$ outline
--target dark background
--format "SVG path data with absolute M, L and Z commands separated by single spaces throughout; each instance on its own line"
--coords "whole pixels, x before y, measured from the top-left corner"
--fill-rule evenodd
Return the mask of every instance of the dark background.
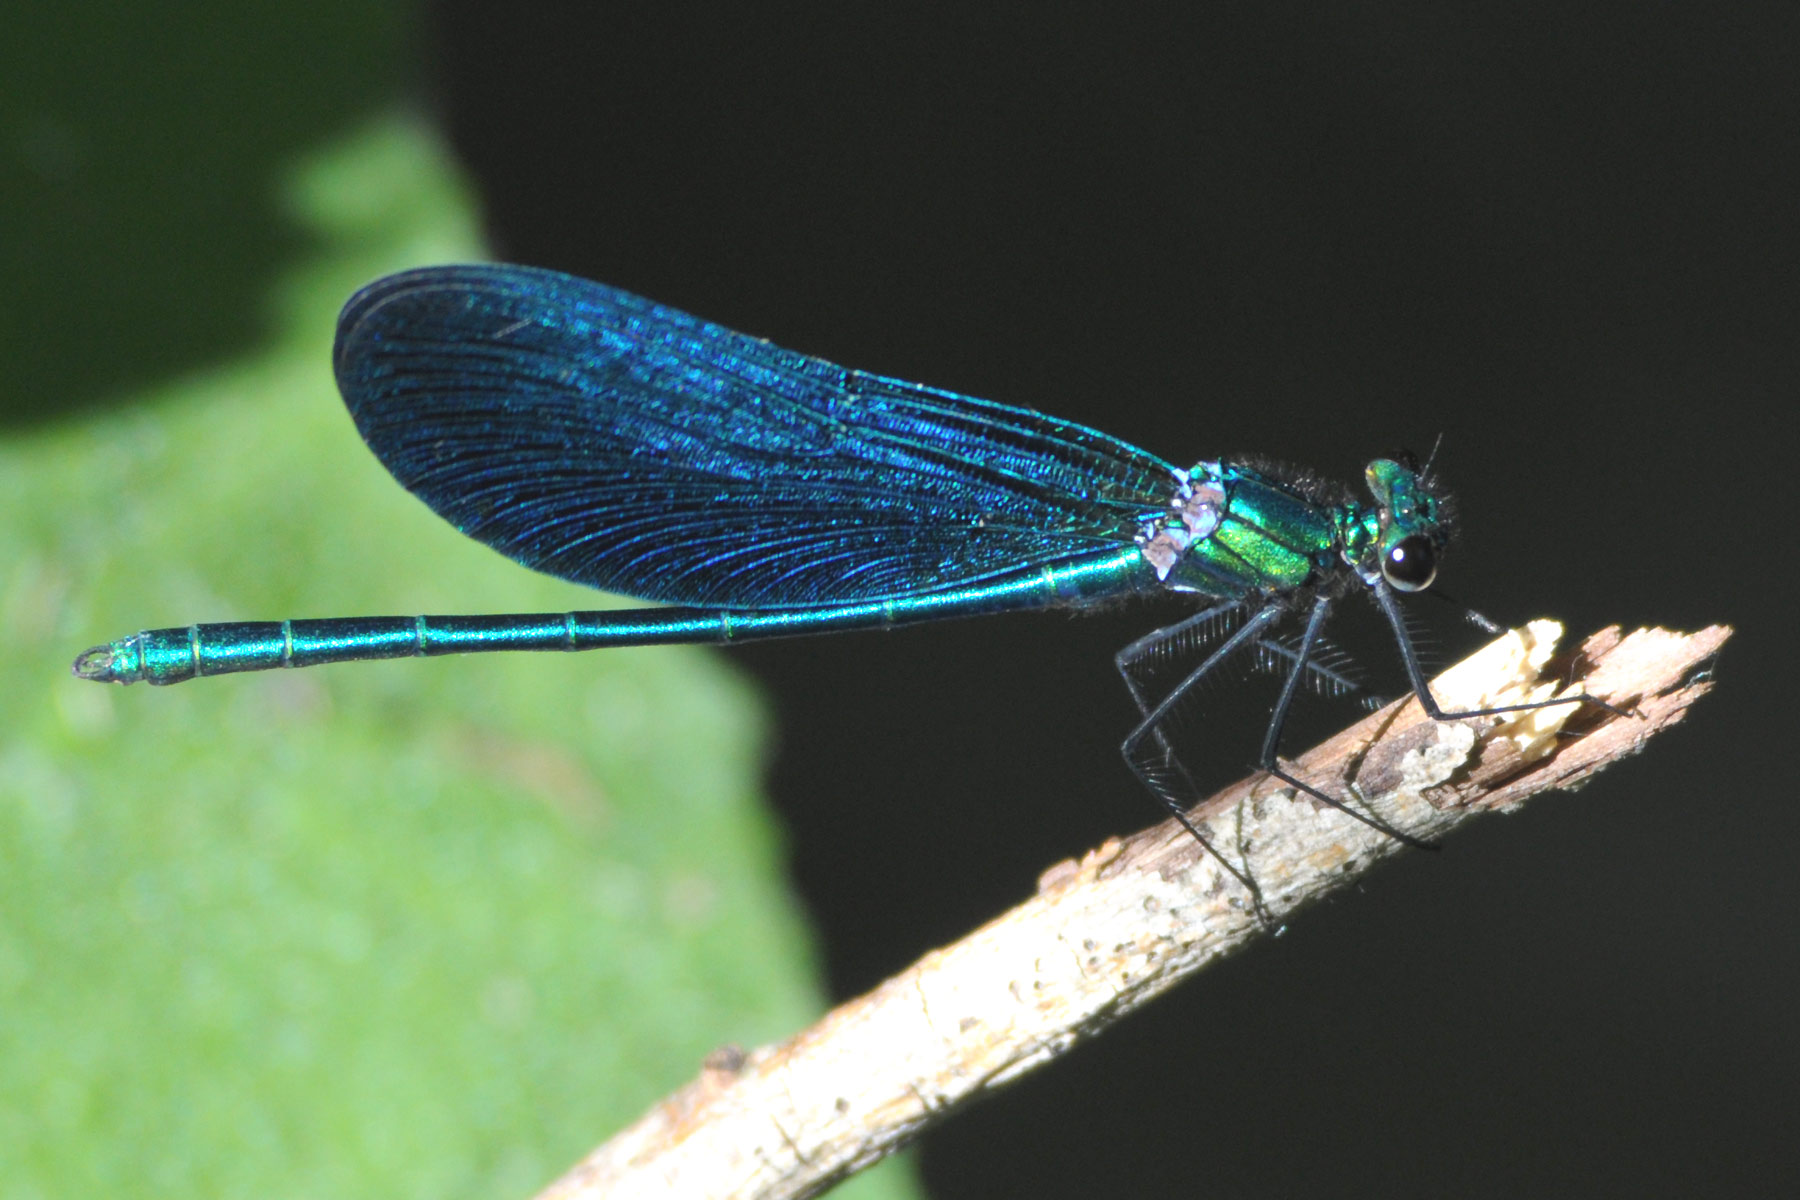
M 1718 668 L 1719 691 L 1643 759 L 1381 871 L 1361 894 L 1300 916 L 1286 936 L 1226 964 L 922 1142 L 932 1195 L 1714 1195 L 1795 1190 L 1796 849 L 1800 839 L 1776 680 L 1794 660 L 1790 476 L 1800 375 L 1794 157 L 1800 153 L 1800 10 L 1791 5 L 1220 5 L 1181 18 L 911 7 L 901 12 L 444 3 L 426 10 L 415 102 L 445 127 L 479 187 L 500 255 L 606 280 L 812 354 L 1083 420 L 1181 462 L 1258 450 L 1352 481 L 1369 457 L 1436 441 L 1465 526 L 1443 586 L 1502 621 L 1556 615 L 1578 635 L 1610 623 L 1740 627 Z M 8 154 L 25 172 L 0 192 L 5 275 L 41 281 L 0 301 L 1 422 L 25 425 L 102 400 L 130 373 L 175 375 L 254 334 L 266 279 L 302 245 L 267 182 L 293 156 L 388 104 L 398 14 L 376 5 L 290 0 L 253 24 L 183 23 L 128 6 L 26 7 L 8 26 L 27 47 L 0 80 Z M 1044 866 L 1156 818 L 1115 753 L 1131 715 L 1111 654 L 1170 613 L 1142 610 L 1078 620 L 1039 614 L 742 649 L 734 655 L 773 695 L 783 743 L 771 779 L 838 994 L 857 992 L 1026 895 Z M 1254 687 L 1215 692 L 1188 733 L 1217 784 L 1251 759 L 1270 695 Z M 153 86 L 188 105 L 177 140 L 137 102 Z M 1349 615 L 1344 639 L 1372 669 L 1392 661 L 1385 645 Z M 1441 662 L 1481 640 L 1438 612 Z M 1354 714 L 1313 706 L 1291 745 Z
M 1785 460 L 1797 449 L 1794 154 L 1800 150 L 1794 10 L 1665 6 L 1233 6 L 1165 21 L 1068 12 L 747 15 L 449 5 L 433 14 L 431 95 L 481 189 L 501 255 L 593 276 L 833 360 L 1036 407 L 1101 427 L 1179 461 L 1259 449 L 1353 481 L 1368 457 L 1436 439 L 1467 528 L 1444 585 L 1504 621 L 1554 614 L 1581 634 L 1608 623 L 1738 624 L 1713 697 L 1681 731 L 1576 797 L 1554 798 L 1381 873 L 1360 896 L 1302 916 L 1286 936 L 1184 988 L 1082 1052 L 925 1138 L 921 1158 L 933 1195 L 1727 1194 L 1800 1181 L 1793 1159 L 1796 817 L 1791 785 L 1765 741 L 1782 709 L 1772 682 L 1793 651 Z M 839 994 L 854 993 L 1026 894 L 1043 866 L 1155 816 L 1120 767 L 1114 745 L 1131 718 L 1110 655 L 1157 618 L 1141 613 L 1085 620 L 1039 615 L 745 650 L 737 658 L 774 693 L 783 743 L 772 781 Z M 1213 697 L 1205 726 L 1221 782 L 1251 757 L 1267 698 Z M 1445 658 L 1480 640 L 1448 628 Z
M 1380 873 L 1362 895 L 1302 916 L 1286 937 L 1208 974 L 1087 1049 L 925 1138 L 921 1161 L 933 1195 L 1724 1194 L 1800 1182 L 1793 1160 L 1796 818 L 1791 785 L 1765 741 L 1780 713 L 1773 674 L 1793 656 L 1784 462 L 1797 450 L 1794 154 L 1800 149 L 1794 10 L 1668 6 L 1232 6 L 1164 21 L 1072 12 L 737 13 L 445 3 L 432 13 L 428 95 L 479 185 L 500 255 L 599 278 L 829 359 L 1046 410 L 1104 428 L 1180 462 L 1257 449 L 1354 481 L 1368 457 L 1437 439 L 1467 527 L 1444 585 L 1504 621 L 1554 614 L 1580 634 L 1609 623 L 1738 624 L 1714 698 L 1642 760 Z M 1155 818 L 1115 755 L 1131 716 L 1110 655 L 1158 618 L 1142 612 L 1084 620 L 1032 615 L 745 650 L 736 657 L 774 694 L 783 742 L 771 785 L 790 826 L 797 878 L 825 935 L 833 990 L 850 995 L 1027 894 L 1045 865 Z M 1221 783 L 1250 759 L 1268 700 L 1254 692 L 1214 696 L 1203 727 Z M 1448 626 L 1444 659 L 1480 641 Z

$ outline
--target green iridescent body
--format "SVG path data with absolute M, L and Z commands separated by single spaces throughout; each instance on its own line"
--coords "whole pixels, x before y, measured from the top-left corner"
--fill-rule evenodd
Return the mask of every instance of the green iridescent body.
M 1430 588 L 1449 536 L 1446 512 L 1410 455 L 1366 466 L 1367 501 L 1283 468 L 1208 460 L 1186 469 L 1103 432 L 1036 412 L 846 368 L 796 353 L 608 286 L 527 267 L 481 264 L 424 268 L 375 281 L 345 304 L 332 357 L 340 391 L 363 440 L 397 480 L 454 527 L 534 571 L 669 607 L 554 614 L 349 618 L 210 624 L 151 630 L 86 650 L 73 665 L 82 679 L 163 684 L 209 675 L 375 658 L 745 640 L 871 628 L 1021 609 L 1094 607 L 1135 595 L 1176 592 L 1199 599 L 1191 614 L 1120 649 L 1114 662 L 1142 717 L 1119 747 L 1129 769 L 1201 844 L 1211 846 L 1186 813 L 1199 794 L 1164 725 L 1182 698 L 1236 654 L 1288 665 L 1256 761 L 1271 777 L 1381 829 L 1379 823 L 1281 767 L 1281 729 L 1302 683 L 1341 692 L 1357 685 L 1317 655 L 1333 605 L 1352 593 L 1367 595 L 1389 624 L 1416 699 L 1431 718 L 1478 717 L 1588 699 L 1583 696 L 1454 713 L 1435 702 L 1399 607 L 1399 596 Z M 1163 666 L 1204 649 L 1201 661 L 1171 685 Z M 1250 876 L 1220 855 L 1219 862 L 1256 895 Z M 1297 616 L 1303 628 L 1290 643 L 1276 629 Z
M 1405 539 L 1424 536 L 1438 549 L 1445 541 L 1433 500 L 1419 488 L 1415 472 L 1390 460 L 1376 460 L 1366 471 L 1376 503 L 1323 503 L 1308 488 L 1230 462 L 1205 462 L 1177 475 L 1168 513 L 1147 518 L 1134 544 L 968 586 L 882 601 L 763 610 L 686 607 L 528 615 L 375 617 L 203 624 L 145 631 L 88 651 L 74 668 L 84 678 L 163 685 L 203 676 L 357 660 L 507 650 L 576 651 L 626 645 L 739 641 L 902 625 L 949 617 L 1048 607 L 1084 607 L 1118 597 L 1167 589 L 1235 601 L 1295 594 L 1309 588 L 1342 589 L 1380 577 L 1382 557 Z
M 1312 488 L 1227 462 L 1202 462 L 1189 469 L 1168 515 L 1139 540 L 1165 587 L 1225 599 L 1279 595 L 1342 580 L 1370 583 L 1380 577 L 1382 559 L 1409 538 L 1424 537 L 1435 552 L 1448 540 L 1434 499 L 1419 487 L 1416 472 L 1384 458 L 1369 464 L 1365 475 L 1376 504 L 1323 502 Z

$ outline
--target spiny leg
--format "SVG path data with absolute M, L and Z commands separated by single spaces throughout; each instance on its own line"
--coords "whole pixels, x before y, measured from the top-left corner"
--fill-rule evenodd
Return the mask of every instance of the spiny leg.
M 1416 698 L 1427 715 L 1438 721 L 1493 716 L 1540 709 L 1565 704 L 1591 703 L 1618 716 L 1630 715 L 1602 699 L 1585 693 L 1546 700 L 1462 711 L 1446 711 L 1439 706 L 1431 692 L 1393 590 L 1385 580 L 1378 580 L 1373 589 L 1374 598 L 1393 631 L 1403 663 Z
M 1172 625 L 1155 630 L 1135 640 L 1115 653 L 1115 664 L 1142 718 L 1150 714 L 1151 708 L 1137 675 L 1139 666 L 1170 644 L 1200 628 L 1241 608 L 1241 604 L 1235 601 L 1219 604 L 1191 615 Z M 1151 731 L 1163 756 L 1165 766 L 1178 776 L 1178 782 L 1185 788 L 1191 803 L 1199 800 L 1197 787 L 1159 725 Z M 1168 802 L 1162 791 L 1152 786 L 1152 791 Z
M 1424 849 L 1436 849 L 1435 845 L 1397 830 L 1379 819 L 1363 813 L 1282 769 L 1279 763 L 1280 738 L 1293 700 L 1305 671 L 1309 657 L 1321 636 L 1333 603 L 1329 596 L 1321 594 L 1314 601 L 1292 669 L 1287 676 L 1265 732 L 1258 763 L 1259 768 L 1291 787 L 1321 801 L 1372 828 L 1405 844 Z
M 1235 603 L 1217 606 L 1139 639 L 1120 651 L 1114 660 L 1143 718 L 1121 743 L 1121 753 L 1134 775 L 1215 860 L 1250 892 L 1257 913 L 1267 919 L 1259 888 L 1247 873 L 1226 859 L 1190 819 L 1186 807 L 1200 798 L 1190 776 L 1175 754 L 1160 726 L 1181 697 L 1224 662 L 1256 641 L 1260 635 L 1284 615 L 1284 605 L 1273 600 L 1259 609 L 1154 706 L 1148 704 L 1132 672 L 1134 665 L 1172 639 L 1208 620 L 1238 607 Z M 1171 767 L 1188 793 L 1185 802 L 1140 752 L 1145 740 L 1153 740 L 1167 769 Z
M 1198 612 L 1172 625 L 1157 629 L 1130 643 L 1115 654 L 1115 664 L 1142 716 L 1151 711 L 1139 669 L 1141 664 L 1194 631 L 1244 608 L 1240 602 L 1229 601 Z M 1310 657 L 1301 663 L 1297 651 L 1271 636 L 1255 638 L 1250 647 L 1266 657 L 1257 659 L 1253 667 L 1255 671 L 1273 673 L 1278 669 L 1277 659 L 1290 665 L 1297 664 L 1309 682 L 1323 695 L 1348 696 L 1365 691 L 1362 681 L 1343 670 Z M 1159 746 L 1172 758 L 1173 752 L 1160 728 L 1156 732 Z M 1377 707 L 1386 702 L 1378 697 L 1364 696 L 1363 705 Z M 1203 636 L 1202 648 L 1216 637 L 1215 633 Z
M 1291 664 L 1297 664 L 1322 695 L 1351 696 L 1364 690 L 1363 683 L 1339 670 L 1310 659 L 1302 661 L 1297 651 L 1268 636 L 1255 642 L 1256 648 L 1265 652 L 1272 658 L 1284 659 Z M 1386 703 L 1381 697 L 1364 695 L 1359 701 L 1372 711 Z M 1274 671 L 1274 666 L 1259 666 L 1259 670 Z
M 1463 604 L 1441 589 L 1434 586 L 1425 594 L 1437 600 L 1448 603 L 1459 610 L 1464 620 L 1491 635 L 1498 635 L 1506 631 L 1503 627 L 1478 611 Z

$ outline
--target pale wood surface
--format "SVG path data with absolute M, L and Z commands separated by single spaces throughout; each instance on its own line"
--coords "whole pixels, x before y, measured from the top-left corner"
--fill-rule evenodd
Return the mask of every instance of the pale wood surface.
M 711 1056 L 699 1076 L 596 1150 L 543 1193 L 540 1200 L 596 1200 L 600 1197 L 791 1197 L 812 1195 L 885 1156 L 956 1108 L 1060 1055 L 1195 971 L 1271 930 L 1303 905 L 1350 884 L 1379 860 L 1407 849 L 1382 833 L 1258 776 L 1225 789 L 1196 809 L 1201 827 L 1261 888 L 1265 915 L 1257 915 L 1245 890 L 1171 820 L 1046 870 L 1035 895 L 957 942 L 936 951 L 782 1043 L 744 1052 L 730 1047 Z M 1505 635 L 1434 681 L 1434 694 L 1447 709 L 1499 705 L 1583 690 L 1631 713 L 1622 717 L 1580 704 L 1484 721 L 1434 723 L 1409 696 L 1379 711 L 1296 760 L 1300 777 L 1337 790 L 1350 780 L 1372 814 L 1398 831 L 1434 840 L 1477 813 L 1514 806 L 1538 792 L 1576 787 L 1606 764 L 1636 752 L 1711 687 L 1701 669 L 1732 631 L 1718 625 L 1690 635 L 1660 630 L 1602 630 L 1564 658 L 1553 657 L 1560 628 L 1545 620 Z

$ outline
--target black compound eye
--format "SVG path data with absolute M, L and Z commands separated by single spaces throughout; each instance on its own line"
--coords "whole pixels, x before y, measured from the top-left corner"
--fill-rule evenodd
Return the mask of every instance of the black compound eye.
M 1437 552 L 1429 539 L 1421 535 L 1413 535 L 1404 538 L 1393 546 L 1383 558 L 1382 571 L 1387 582 L 1397 590 L 1409 592 L 1422 590 L 1430 586 L 1435 577 Z

